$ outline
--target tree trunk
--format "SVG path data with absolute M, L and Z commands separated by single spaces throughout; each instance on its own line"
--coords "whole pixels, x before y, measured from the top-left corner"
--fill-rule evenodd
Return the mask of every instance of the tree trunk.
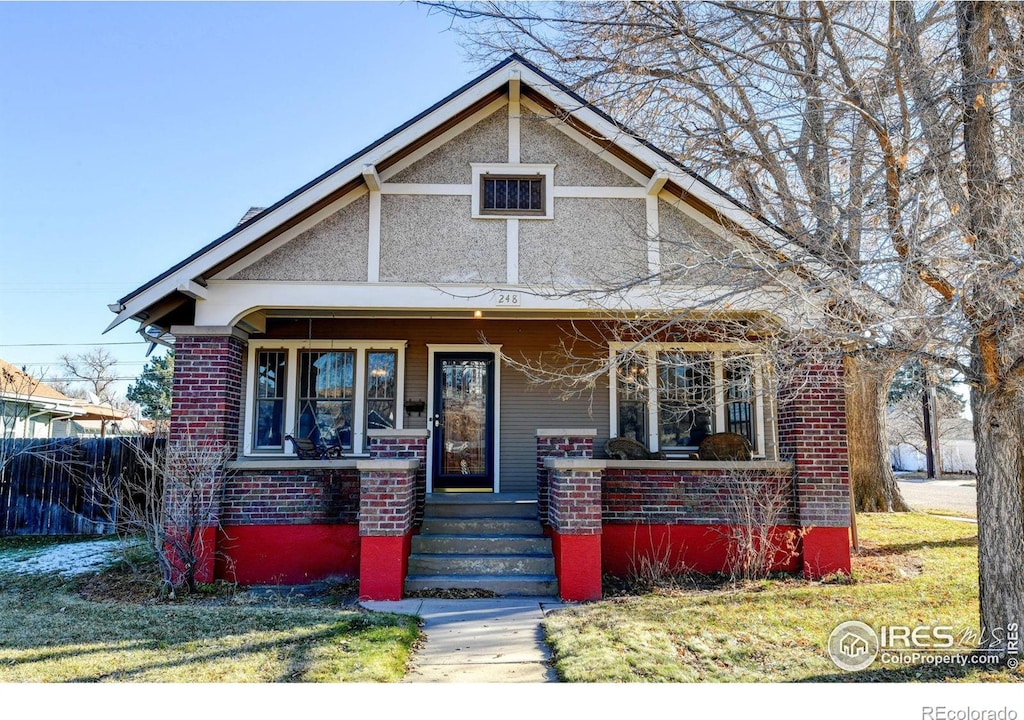
M 858 354 L 845 357 L 847 426 L 850 475 L 855 509 L 859 512 L 903 512 L 909 510 L 901 495 L 892 470 L 885 430 L 885 414 L 889 385 L 898 367 L 865 354 Z
M 1007 650 L 1006 633 L 1024 621 L 1024 424 L 1022 420 L 1021 399 L 1011 393 L 972 388 L 971 401 L 977 452 L 978 547 L 981 625 L 983 632 L 983 648 L 993 643 L 1002 650 Z

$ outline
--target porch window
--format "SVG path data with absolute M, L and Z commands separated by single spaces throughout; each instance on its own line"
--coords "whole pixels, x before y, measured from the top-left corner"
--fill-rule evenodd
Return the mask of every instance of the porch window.
M 766 457 L 766 447 L 764 414 L 769 410 L 763 400 L 763 375 L 758 357 L 737 345 L 669 344 L 650 343 L 637 345 L 615 343 L 611 350 L 615 367 L 612 399 L 612 435 L 638 440 L 653 450 L 683 456 L 695 452 L 704 438 L 713 433 L 730 432 L 742 435 L 749 440 L 756 456 Z
M 372 351 L 367 353 L 367 401 L 366 426 L 367 430 L 395 428 L 396 419 L 396 384 L 397 354 L 393 351 Z
M 251 401 L 246 409 L 245 453 L 291 455 L 294 449 L 283 439 L 286 434 L 311 439 L 324 445 L 336 445 L 347 453 L 360 454 L 368 451 L 367 430 L 403 427 L 401 415 L 405 341 L 331 341 L 283 341 L 261 348 L 258 340 L 250 344 Z
M 255 380 L 255 433 L 254 444 L 257 449 L 283 449 L 284 439 L 284 411 L 287 368 L 287 353 L 280 351 L 262 351 L 257 353 Z
M 658 377 L 657 387 L 659 428 L 659 448 L 663 450 L 693 448 L 698 447 L 703 439 L 714 432 L 715 422 L 714 372 L 711 358 L 704 354 L 689 354 L 677 351 L 657 353 Z
M 352 428 L 354 397 L 355 351 L 301 351 L 299 355 L 300 374 L 298 404 L 298 437 L 309 438 L 319 443 L 339 446 L 344 450 L 352 450 Z

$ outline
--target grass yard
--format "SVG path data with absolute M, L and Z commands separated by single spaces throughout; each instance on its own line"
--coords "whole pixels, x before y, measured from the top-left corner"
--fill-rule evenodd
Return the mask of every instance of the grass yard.
M 327 593 L 312 599 L 267 598 L 211 586 L 206 593 L 174 602 L 155 602 L 145 581 L 123 571 L 73 578 L 0 571 L 0 682 L 145 682 L 149 683 L 290 682 L 388 682 L 400 680 L 420 632 L 414 618 L 368 613 L 350 605 L 350 595 Z M 48 539 L 0 538 L 0 557 L 18 557 L 46 545 Z
M 548 617 L 545 628 L 560 677 L 570 682 L 741 682 L 816 681 L 821 682 L 1022 681 L 1021 671 L 962 668 L 958 666 L 882 666 L 877 662 L 865 671 L 847 673 L 834 666 L 825 650 L 832 628 L 846 620 L 860 620 L 876 628 L 882 625 L 944 625 L 976 635 L 970 647 L 978 645 L 976 529 L 975 524 L 919 514 L 871 514 L 857 516 L 863 551 L 853 559 L 853 582 L 829 584 L 785 578 L 734 586 L 680 580 L 677 588 L 613 597 L 606 587 L 605 600 L 570 608 Z

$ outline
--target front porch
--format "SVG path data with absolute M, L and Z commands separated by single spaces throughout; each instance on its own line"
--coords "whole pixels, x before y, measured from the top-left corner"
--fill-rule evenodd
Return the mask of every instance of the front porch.
M 631 461 L 602 458 L 605 442 L 618 423 L 643 417 L 636 411 L 614 414 L 615 386 L 609 382 L 594 395 L 608 404 L 560 401 L 542 390 L 530 390 L 522 373 L 500 368 L 500 355 L 493 351 L 492 419 L 473 425 L 487 434 L 477 447 L 468 432 L 454 449 L 437 439 L 444 432 L 442 362 L 464 348 L 477 326 L 470 321 L 346 321 L 301 322 L 310 338 L 299 342 L 289 337 L 300 324 L 269 327 L 277 337 L 256 342 L 233 328 L 177 328 L 173 440 L 199 437 L 240 448 L 208 534 L 208 556 L 199 579 L 226 578 L 244 584 L 300 584 L 332 577 L 358 577 L 363 597 L 392 600 L 424 584 L 408 581 L 437 560 L 422 557 L 425 511 L 440 489 L 469 491 L 466 506 L 515 497 L 537 502 L 533 520 L 550 551 L 559 594 L 567 601 L 600 598 L 602 573 L 629 574 L 646 558 L 663 557 L 678 567 L 713 573 L 728 569 L 734 529 L 748 522 L 737 502 L 751 494 L 743 489 L 774 488 L 778 501 L 770 531 L 792 537 L 788 551 L 775 559 L 777 568 L 816 577 L 849 570 L 849 497 L 842 376 L 832 367 L 810 366 L 792 381 L 793 389 L 746 405 L 758 409 L 757 460 L 727 463 L 677 459 Z M 331 409 L 331 417 L 348 418 L 350 448 L 339 459 L 305 460 L 291 455 L 276 439 L 310 407 Z M 284 388 L 303 387 L 306 362 L 329 356 L 336 365 L 350 353 L 355 402 L 283 395 L 265 382 L 272 361 Z M 508 348 L 549 347 L 555 323 L 495 321 L 488 331 Z M 457 370 L 465 372 L 454 390 L 486 387 L 474 357 L 490 346 L 477 344 Z M 369 368 L 381 367 L 396 391 L 369 396 Z M 398 412 L 391 428 L 369 426 L 370 412 Z M 659 427 L 657 395 L 651 394 L 648 427 Z M 452 487 L 461 472 L 474 477 L 469 487 Z M 537 429 L 536 418 L 565 422 L 560 426 Z M 473 580 L 447 578 L 450 587 L 469 587 Z M 484 404 L 455 417 L 488 413 Z M 433 343 L 434 334 L 445 335 L 461 342 Z M 519 564 L 536 569 L 542 563 L 531 558 Z M 596 414 L 606 422 L 582 426 Z M 725 422 L 716 408 L 709 422 Z M 719 379 L 725 366 L 714 365 Z

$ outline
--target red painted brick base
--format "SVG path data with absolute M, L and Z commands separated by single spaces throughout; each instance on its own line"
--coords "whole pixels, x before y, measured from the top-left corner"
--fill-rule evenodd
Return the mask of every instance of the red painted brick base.
M 803 539 L 803 571 L 805 578 L 818 579 L 833 573 L 841 572 L 847 574 L 851 572 L 850 542 L 849 529 L 845 527 L 816 527 L 808 530 Z
M 354 524 L 333 524 L 329 525 L 270 525 L 226 526 L 219 532 L 218 543 L 217 577 L 242 584 L 303 584 L 335 577 L 357 577 L 359 570 L 359 545 L 358 526 Z
M 359 596 L 361 600 L 398 600 L 402 598 L 411 542 L 411 533 L 405 535 L 379 536 L 365 536 L 361 538 L 359 579 L 360 583 Z
M 602 533 L 602 555 L 604 572 L 621 577 L 627 577 L 639 571 L 643 559 L 665 565 L 674 572 L 690 571 L 708 574 L 723 572 L 727 566 L 730 529 L 727 525 L 641 525 L 605 524 Z M 800 557 L 781 554 L 775 559 L 774 571 L 797 572 L 800 568 Z M 780 525 L 777 529 L 780 539 L 784 533 L 798 533 L 798 528 Z
M 551 531 L 551 538 L 560 595 L 563 600 L 572 601 L 599 600 L 602 595 L 602 549 L 601 536 L 593 534 L 583 535 L 569 535 Z

